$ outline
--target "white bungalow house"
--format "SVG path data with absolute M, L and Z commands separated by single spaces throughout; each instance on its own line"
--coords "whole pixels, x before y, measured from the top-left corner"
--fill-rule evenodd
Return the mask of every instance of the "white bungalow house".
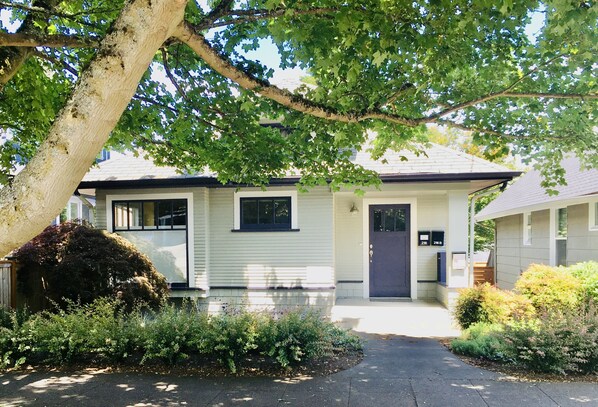
M 297 192 L 296 177 L 273 179 L 266 191 L 256 188 L 220 184 L 212 174 L 179 174 L 172 168 L 155 166 L 151 161 L 130 157 L 113 158 L 90 170 L 78 188 L 81 193 L 96 193 L 96 224 L 131 240 L 152 259 L 157 267 L 170 281 L 173 296 L 196 296 L 214 309 L 230 303 L 252 306 L 282 306 L 303 304 L 330 307 L 338 297 L 376 298 L 434 298 L 445 304 L 457 289 L 468 285 L 465 255 L 468 245 L 468 195 L 511 179 L 520 174 L 484 160 L 434 144 L 423 157 L 407 152 L 388 153 L 379 161 L 372 161 L 367 153 L 359 152 L 354 155 L 354 161 L 378 172 L 383 182 L 381 189 L 368 189 L 363 197 L 349 191 L 333 192 L 327 187 L 316 187 L 305 193 Z
M 501 288 L 511 289 L 520 275 L 532 263 L 552 265 L 568 265 L 591 260 L 598 261 L 598 170 L 583 170 L 577 157 L 570 157 L 563 160 L 561 164 L 565 170 L 566 185 L 557 187 L 558 195 L 549 196 L 541 185 L 541 177 L 538 170 L 530 171 L 521 177 L 476 216 L 476 220 L 495 219 L 496 230 L 495 265 L 497 285 Z

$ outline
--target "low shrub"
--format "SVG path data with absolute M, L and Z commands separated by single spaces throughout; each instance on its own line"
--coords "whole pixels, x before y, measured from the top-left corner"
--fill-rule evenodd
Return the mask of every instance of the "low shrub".
M 579 304 L 582 288 L 580 280 L 564 269 L 544 265 L 532 264 L 520 277 L 515 285 L 515 290 L 526 297 L 530 299 L 534 306 L 538 310 L 551 310 L 558 309 L 563 310 L 573 308 Z
M 273 358 L 275 362 L 284 367 L 302 362 L 310 358 L 331 355 L 337 352 L 359 350 L 362 344 L 357 337 L 342 330 L 313 311 L 293 311 L 276 318 L 271 315 L 245 312 L 231 313 L 209 317 L 198 311 L 192 302 L 185 302 L 178 308 L 173 305 L 165 305 L 155 311 L 136 309 L 126 313 L 120 300 L 100 298 L 89 304 L 67 303 L 66 307 L 53 312 L 45 311 L 25 318 L 23 313 L 8 311 L 3 314 L 0 329 L 0 369 L 19 365 L 25 362 L 55 365 L 89 361 L 105 363 L 138 362 L 131 355 L 141 356 L 139 363 L 156 363 L 174 365 L 188 358 L 191 354 L 215 357 L 233 373 L 237 371 L 242 360 L 249 354 L 262 354 Z
M 337 338 L 342 335 L 329 329 L 330 324 L 322 318 L 318 312 L 296 310 L 284 314 L 278 319 L 267 319 L 259 326 L 259 347 L 262 353 L 274 358 L 283 367 L 296 364 L 305 359 L 320 356 L 328 355 L 333 352 L 334 342 L 333 338 Z
M 479 322 L 472 325 L 463 332 L 460 338 L 453 339 L 450 344 L 451 350 L 458 354 L 491 360 L 503 360 L 503 345 L 498 333 L 502 332 L 504 328 L 502 324 L 492 324 L 484 322 Z
M 237 369 L 242 358 L 251 351 L 257 349 L 258 327 L 261 318 L 258 315 L 246 312 L 241 312 L 237 313 L 229 313 L 213 316 L 210 320 L 210 329 L 205 333 L 204 340 L 199 343 L 198 349 L 201 353 L 208 354 L 214 354 L 220 362 L 226 365 L 232 373 L 236 373 Z
M 457 300 L 453 313 L 454 316 L 461 328 L 466 329 L 472 325 L 481 322 L 493 324 L 498 323 L 506 323 L 510 321 L 514 318 L 528 318 L 534 316 L 534 309 L 530 300 L 522 296 L 509 291 L 500 290 L 487 283 L 470 288 L 462 290 Z
M 581 285 L 582 295 L 586 302 L 591 301 L 598 305 L 598 262 L 591 261 L 589 262 L 578 263 L 572 266 L 567 267 L 566 270 L 578 279 L 579 279 Z
M 180 309 L 173 305 L 165 305 L 157 312 L 150 313 L 145 319 L 145 327 L 141 344 L 144 354 L 141 363 L 152 361 L 164 362 L 171 366 L 188 358 L 190 353 L 202 347 L 205 340 L 205 336 L 209 329 L 207 316 L 196 311 L 190 302 L 184 302 Z
M 522 321 L 506 326 L 501 334 L 501 340 L 504 345 L 503 349 L 507 357 L 515 363 L 532 371 L 562 374 L 573 373 L 598 373 L 598 313 L 594 304 L 580 309 L 546 311 L 537 319 Z

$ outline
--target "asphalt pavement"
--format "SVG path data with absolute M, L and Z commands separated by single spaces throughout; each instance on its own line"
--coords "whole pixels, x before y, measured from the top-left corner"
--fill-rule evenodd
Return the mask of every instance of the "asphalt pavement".
M 502 375 L 465 364 L 445 349 L 436 339 L 407 337 L 394 335 L 378 335 L 366 341 L 364 360 L 360 364 L 350 369 L 325 377 L 269 378 L 208 378 L 138 373 L 109 373 L 99 370 L 74 373 L 41 372 L 0 374 L 0 406 L 235 406 L 239 405 L 260 406 L 357 406 L 373 407 L 396 406 L 498 406 L 503 407 L 598 406 L 598 384 L 592 383 L 520 382 Z

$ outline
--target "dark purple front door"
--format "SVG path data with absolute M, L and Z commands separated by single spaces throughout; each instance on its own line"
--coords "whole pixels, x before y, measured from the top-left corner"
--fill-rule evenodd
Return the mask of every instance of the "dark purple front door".
M 410 205 L 370 205 L 369 210 L 369 275 L 370 297 L 410 297 L 410 287 Z

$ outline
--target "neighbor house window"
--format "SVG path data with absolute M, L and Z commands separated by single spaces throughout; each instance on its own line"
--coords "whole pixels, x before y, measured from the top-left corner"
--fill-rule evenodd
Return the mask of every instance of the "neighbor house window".
M 567 238 L 567 208 L 559 208 L 557 212 L 557 238 Z
M 83 219 L 83 205 L 79 202 L 73 200 L 77 198 L 73 197 L 66 206 L 56 218 L 52 224 L 58 224 L 70 221 L 79 220 Z
M 594 201 L 589 203 L 589 229 L 594 231 L 598 231 L 598 201 Z
M 567 208 L 558 208 L 556 215 L 556 259 L 556 265 L 561 266 L 567 266 L 567 251 L 568 219 Z
M 523 244 L 526 245 L 531 245 L 532 243 L 532 219 L 531 212 L 527 212 L 523 214 Z
M 291 229 L 291 201 L 290 197 L 274 197 L 272 198 L 241 198 L 240 202 L 241 206 L 241 229 L 273 229 L 277 230 L 284 229 Z

